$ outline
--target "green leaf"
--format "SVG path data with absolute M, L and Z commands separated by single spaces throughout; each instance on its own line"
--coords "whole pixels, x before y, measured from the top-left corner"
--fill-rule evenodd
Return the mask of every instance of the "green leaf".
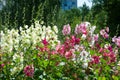
M 119 80 L 118 77 L 113 75 L 113 77 L 112 75 L 113 80 Z
M 104 77 L 98 77 L 98 80 L 106 80 L 106 78 Z

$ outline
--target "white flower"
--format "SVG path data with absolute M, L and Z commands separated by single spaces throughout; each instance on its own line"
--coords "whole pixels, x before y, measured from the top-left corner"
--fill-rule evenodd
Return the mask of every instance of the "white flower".
M 28 25 L 23 26 L 26 28 L 24 29 L 28 29 Z
M 13 30 L 6 29 L 5 34 L 2 30 L 0 33 L 0 37 L 1 41 L 0 42 L 0 46 L 3 52 L 11 52 L 13 49 L 14 47 L 15 49 L 16 50 L 20 52 L 20 50 L 23 50 L 29 48 L 31 45 L 32 49 L 34 49 L 38 42 L 39 43 L 40 43 L 42 39 L 47 38 L 47 40 L 49 40 L 52 44 L 52 45 L 54 48 L 56 44 L 53 44 L 58 41 L 58 37 L 55 32 L 56 31 L 52 30 L 50 26 L 46 27 L 47 26 L 43 26 L 39 24 L 39 21 L 37 21 L 36 20 L 35 25 L 36 26 L 32 25 L 28 28 L 28 26 L 26 25 L 24 26 L 25 30 L 21 27 L 19 28 L 20 30 L 20 35 L 18 31 L 19 30 L 11 29 Z
M 79 45 L 75 45 L 74 48 L 75 50 L 79 51 L 79 47 L 81 47 Z
M 84 33 L 81 38 L 83 40 L 87 39 L 86 38 L 86 35 Z
M 22 27 L 20 27 L 20 31 L 22 31 Z
M 94 35 L 93 34 L 96 28 L 96 26 L 92 26 L 91 28 L 90 26 L 90 32 L 89 30 L 90 34 L 90 35 Z
M 42 20 L 40 24 L 44 24 L 44 20 L 43 22 Z
M 58 33 L 58 29 L 57 26 L 53 26 L 53 31 L 54 29 L 55 33 Z
M 84 22 L 86 27 L 89 28 L 91 26 L 90 23 L 91 22 Z
M 83 63 L 82 67 L 83 65 L 83 68 L 87 68 L 88 66 L 88 60 L 89 62 L 91 58 L 90 53 L 84 50 L 81 52 L 80 53 L 80 59 Z
M 86 62 L 88 61 L 84 62 L 82 66 L 83 68 L 87 68 L 88 66 L 88 62 Z
M 65 62 L 61 62 L 60 61 L 59 66 L 64 66 L 65 64 Z

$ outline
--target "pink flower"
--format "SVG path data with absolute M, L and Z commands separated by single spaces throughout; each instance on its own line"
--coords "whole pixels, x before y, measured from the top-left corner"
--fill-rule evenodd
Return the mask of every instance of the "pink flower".
M 90 63 L 97 64 L 100 62 L 100 57 L 98 56 L 92 56 L 92 62 Z
M 100 35 L 104 36 L 102 37 L 104 38 L 108 38 L 109 37 L 108 33 L 104 30 L 106 29 L 102 29 L 100 32 Z
M 74 56 L 74 51 L 76 50 L 73 49 L 71 49 L 65 53 L 65 58 L 67 59 L 75 57 Z
M 26 67 L 25 65 L 24 71 L 23 71 L 25 75 L 32 78 L 34 74 L 34 69 L 33 65 L 27 65 Z
M 64 25 L 63 30 L 62 31 L 63 35 L 69 35 L 71 31 L 70 25 L 68 24 L 69 25 Z
M 116 36 L 112 38 L 112 41 L 116 43 L 115 44 L 119 47 L 120 47 L 120 37 L 116 38 Z
M 106 38 L 110 37 L 109 36 L 106 32 L 103 37 Z
M 105 29 L 108 34 L 109 32 L 109 27 L 106 27 Z
M 75 46 L 73 45 L 78 44 L 80 43 L 80 39 L 75 37 L 76 36 L 71 36 L 71 41 L 70 42 L 74 44 L 71 46 Z
M 104 49 L 102 48 L 100 48 L 98 52 L 102 53 L 103 51 L 104 53 Z
M 112 46 L 108 46 L 108 49 L 111 53 L 113 51 Z
M 61 46 L 61 44 L 59 42 L 56 46 L 56 51 L 58 51 Z
M 109 55 L 110 59 L 110 63 L 117 61 L 116 60 L 116 56 L 112 51 Z
M 48 45 L 48 43 L 45 37 L 43 41 L 42 39 L 42 43 L 46 46 Z
M 80 43 L 80 39 L 79 38 L 75 38 L 75 44 L 79 44 Z
M 56 53 L 57 52 L 61 55 L 63 56 L 65 52 L 65 46 L 63 45 L 57 45 L 56 49 Z
M 39 48 L 39 49 L 41 52 L 48 51 L 49 51 L 49 48 L 45 46 L 43 48 Z
M 81 32 L 81 27 L 78 25 L 76 25 L 75 30 L 75 34 L 80 34 Z
M 53 55 L 58 53 L 55 51 L 51 51 L 52 56 Z
M 98 41 L 98 37 L 99 37 L 97 33 L 95 36 L 94 34 L 94 40 L 97 41 Z
M 101 48 L 99 43 L 96 43 L 96 46 L 99 50 Z
M 112 42 L 116 42 L 116 38 L 117 39 L 115 35 L 112 39 Z
M 1 64 L 2 69 L 5 65 L 3 64 Z
M 116 57 L 115 53 L 112 52 L 106 53 L 107 52 L 103 53 L 103 57 L 107 62 L 107 64 L 109 64 L 116 61 Z
M 106 53 L 103 53 L 104 58 L 105 57 L 108 57 L 109 55 L 109 54 L 105 52 Z
M 86 35 L 87 34 L 87 30 L 86 25 L 85 23 L 81 23 L 81 24 L 76 26 L 75 30 L 75 34 L 80 34 L 81 33 Z
M 116 40 L 116 44 L 119 48 L 120 46 L 120 38 L 119 36 Z

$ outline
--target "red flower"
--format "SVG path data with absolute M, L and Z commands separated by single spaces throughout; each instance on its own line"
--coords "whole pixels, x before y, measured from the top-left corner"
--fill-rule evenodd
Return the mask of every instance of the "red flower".
M 80 43 L 80 39 L 79 38 L 75 38 L 75 44 L 79 44 Z
M 44 45 L 45 46 L 49 45 L 48 44 L 48 42 L 45 37 L 43 41 L 42 39 L 42 42 Z

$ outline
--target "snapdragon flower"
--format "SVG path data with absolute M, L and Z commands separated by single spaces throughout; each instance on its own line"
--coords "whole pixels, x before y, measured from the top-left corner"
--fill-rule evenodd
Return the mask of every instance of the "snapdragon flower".
M 69 25 L 64 25 L 63 30 L 62 31 L 63 35 L 69 35 L 71 31 L 70 25 L 68 24 Z

